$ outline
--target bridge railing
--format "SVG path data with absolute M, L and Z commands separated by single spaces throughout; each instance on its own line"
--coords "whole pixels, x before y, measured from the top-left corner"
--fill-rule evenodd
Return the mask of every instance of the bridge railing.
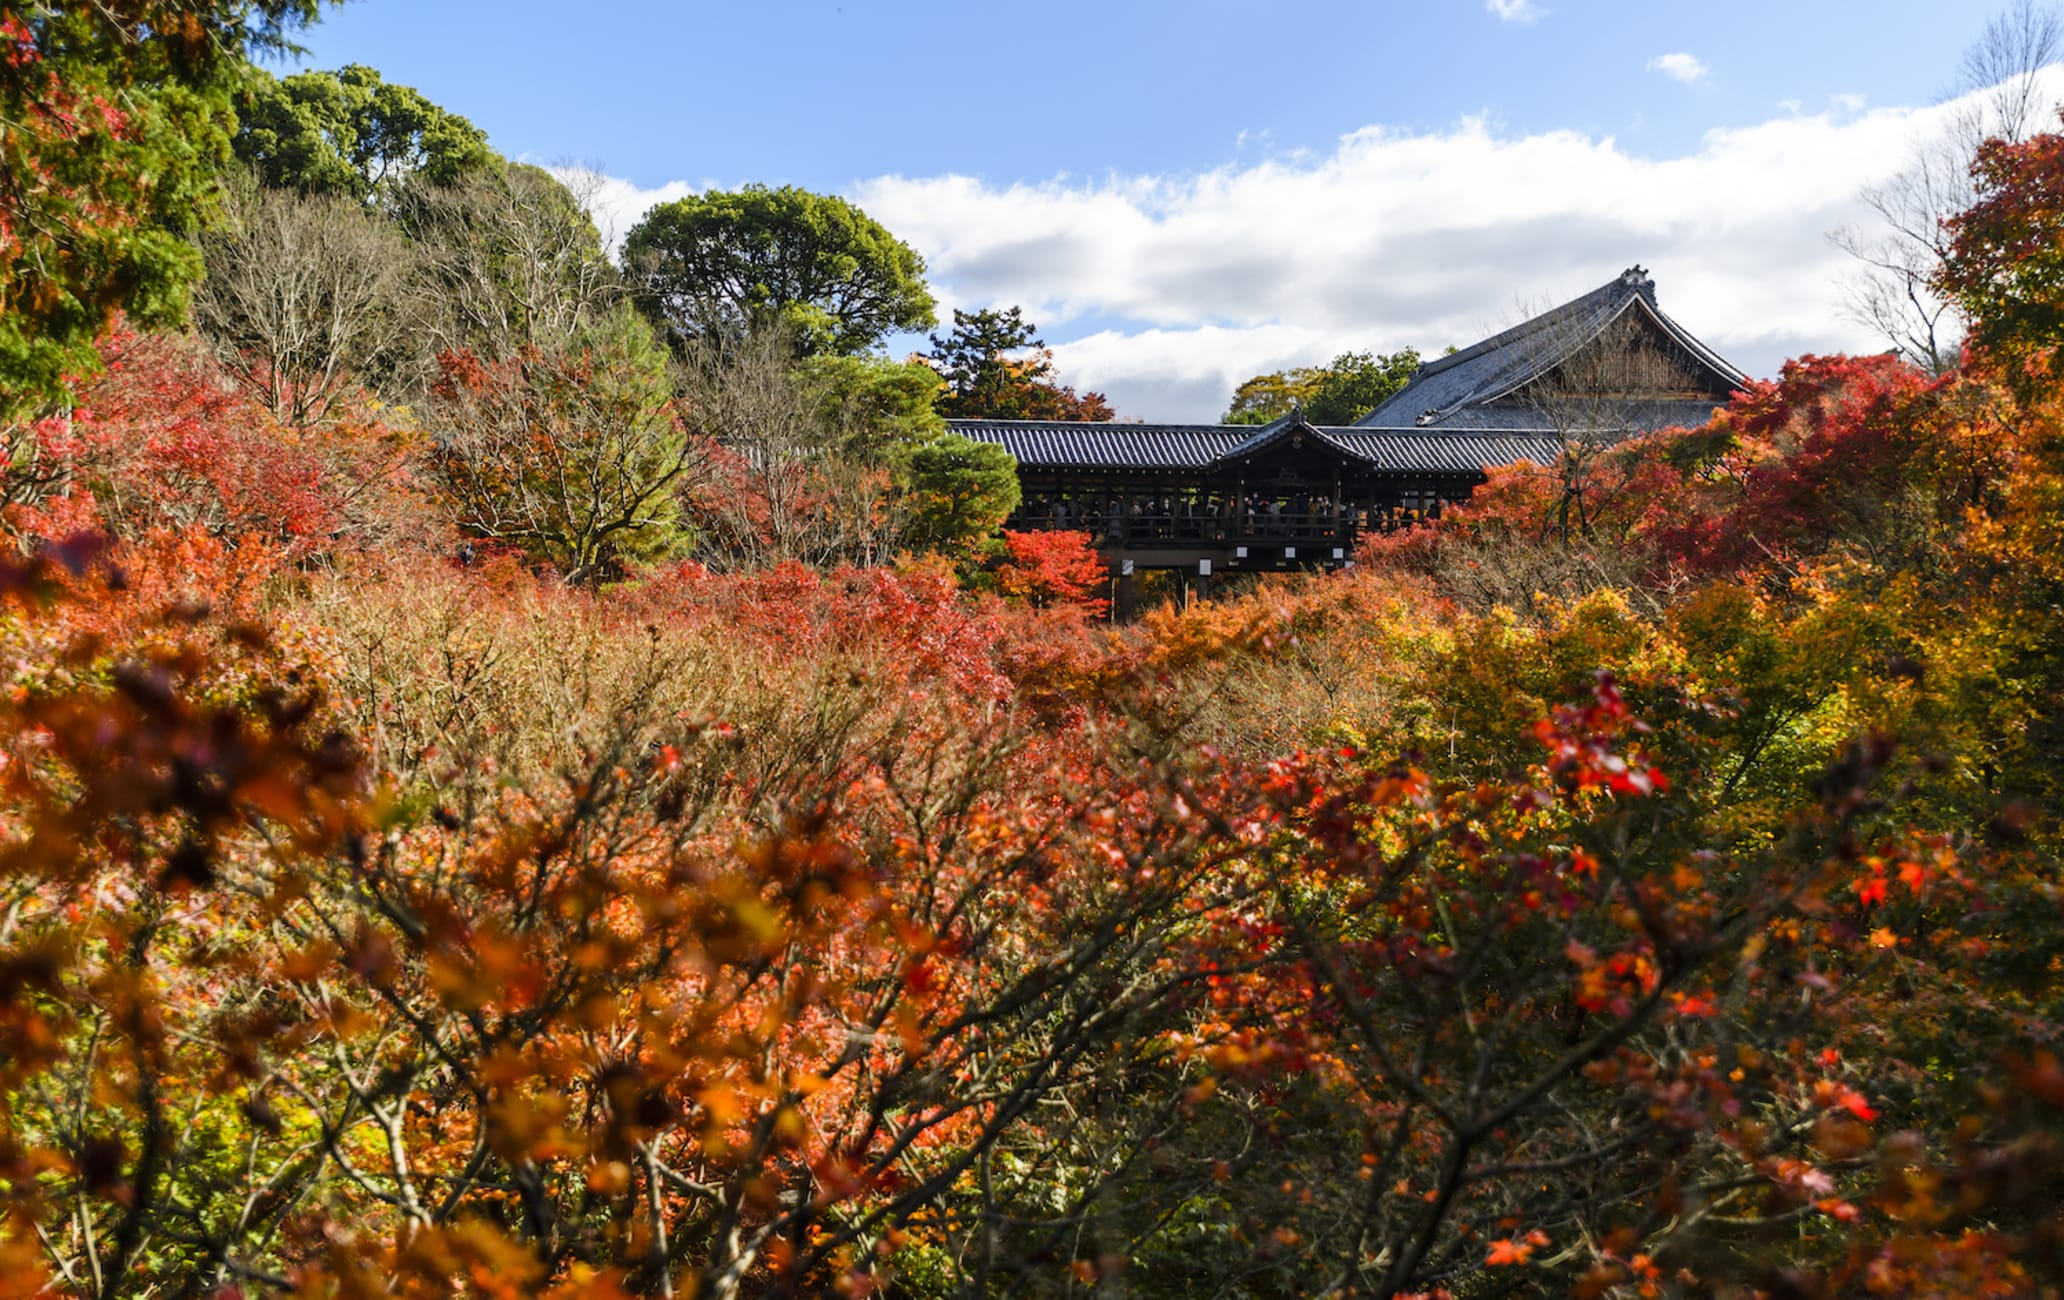
M 1016 531 L 1072 530 L 1088 533 L 1103 543 L 1135 546 L 1197 544 L 1226 545 L 1317 544 L 1351 547 L 1362 532 L 1386 532 L 1418 522 L 1422 516 L 1418 511 L 1389 512 L 1362 510 L 1292 512 L 1244 509 L 1238 512 L 1206 514 L 1150 510 L 1133 513 L 1078 512 L 1065 510 L 1020 511 L 1005 526 Z

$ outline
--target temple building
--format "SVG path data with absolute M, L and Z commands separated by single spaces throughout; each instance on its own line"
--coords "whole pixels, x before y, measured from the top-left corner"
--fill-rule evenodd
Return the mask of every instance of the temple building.
M 1135 573 L 1177 571 L 1186 591 L 1206 586 L 1215 574 L 1343 566 L 1361 535 L 1436 514 L 1444 503 L 1465 499 L 1491 467 L 1525 461 L 1548 466 L 1575 448 L 1668 426 L 1701 424 L 1743 384 L 1745 376 L 1659 309 L 1652 280 L 1636 266 L 1602 287 L 1466 348 L 1423 363 L 1408 384 L 1351 426 L 1314 426 L 1296 409 L 1266 425 L 1085 423 L 997 420 L 952 420 L 955 432 L 1006 448 L 1018 463 L 1023 500 L 1010 529 L 1080 529 L 1097 537 L 1113 573 L 1121 606 L 1129 604 Z

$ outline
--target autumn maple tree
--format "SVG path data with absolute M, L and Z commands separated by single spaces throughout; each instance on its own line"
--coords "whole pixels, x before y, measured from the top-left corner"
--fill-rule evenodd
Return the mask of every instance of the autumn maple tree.
M 573 581 L 596 582 L 638 563 L 671 558 L 681 547 L 682 494 L 711 453 L 706 441 L 692 435 L 673 407 L 665 357 L 641 319 L 626 307 L 560 346 L 527 350 L 504 362 L 464 352 L 446 353 L 430 414 L 437 441 L 429 473 L 460 530 L 483 541 L 512 546 L 553 565 Z
M 1088 534 L 1061 530 L 1019 532 L 1007 530 L 1002 534 L 1007 556 L 998 571 L 998 585 L 1006 595 L 1023 599 L 1037 607 L 1056 606 L 1078 609 L 1092 617 L 1104 613 L 1108 607 L 1109 571 Z
M 2064 210 L 2064 137 L 2052 132 L 2017 141 L 1992 140 L 1981 148 L 1972 170 L 1979 195 L 1975 205 L 1944 223 L 1950 249 L 1937 275 L 1937 287 L 1951 295 L 1973 322 L 1973 339 L 2004 358 L 2019 361 L 2039 359 L 2051 365 L 2064 321 L 2059 309 L 2057 233 Z

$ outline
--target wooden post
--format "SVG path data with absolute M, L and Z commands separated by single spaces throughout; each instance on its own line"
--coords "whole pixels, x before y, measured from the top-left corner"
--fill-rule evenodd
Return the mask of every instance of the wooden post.
M 1342 526 L 1342 478 L 1340 465 L 1336 462 L 1333 470 L 1331 500 L 1331 540 L 1340 545 L 1346 545 L 1345 531 Z

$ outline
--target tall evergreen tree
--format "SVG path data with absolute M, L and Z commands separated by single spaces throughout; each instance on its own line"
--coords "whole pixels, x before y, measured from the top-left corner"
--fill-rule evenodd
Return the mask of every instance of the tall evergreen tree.
M 279 79 L 260 73 L 242 103 L 235 152 L 266 186 L 371 203 L 410 179 L 447 186 L 494 168 L 501 160 L 488 146 L 485 134 L 468 120 L 437 105 L 411 87 L 388 83 L 371 67 L 354 64 L 337 71 L 307 71 Z
M 938 402 L 941 413 L 951 418 L 1030 419 L 1074 421 L 1108 421 L 1115 416 L 1104 395 L 1094 392 L 1080 394 L 1055 380 L 1052 354 L 1017 305 L 1006 309 L 954 310 L 952 328 L 945 336 L 931 335 L 932 350 L 925 358 L 945 383 Z
M 287 49 L 289 33 L 317 18 L 320 0 L 111 0 L 87 5 L 39 0 L 0 9 L 0 170 L 0 420 L 14 418 L 63 395 L 67 376 L 89 372 L 96 364 L 92 344 L 120 311 L 139 324 L 165 324 L 183 317 L 189 285 L 200 275 L 200 256 L 187 238 L 209 214 L 216 175 L 226 159 L 235 121 L 231 103 L 253 53 Z

